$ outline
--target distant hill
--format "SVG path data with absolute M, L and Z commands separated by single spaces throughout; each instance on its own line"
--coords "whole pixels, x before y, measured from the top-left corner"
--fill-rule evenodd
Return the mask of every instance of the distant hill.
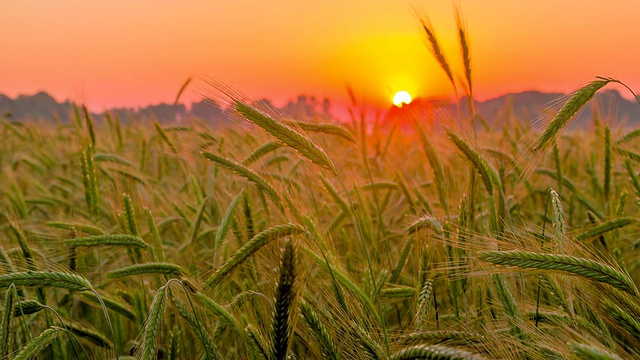
M 475 101 L 476 113 L 484 119 L 491 127 L 503 125 L 508 119 L 527 122 L 533 122 L 539 120 L 546 120 L 554 116 L 569 98 L 566 94 L 558 93 L 548 93 L 536 91 L 526 91 L 507 94 L 481 102 Z M 629 126 L 640 126 L 640 103 L 624 98 L 617 90 L 605 90 L 598 93 L 579 113 L 570 126 L 576 128 L 588 126 L 593 123 L 594 114 L 598 116 L 599 120 L 613 124 Z M 397 123 L 409 125 L 407 119 L 406 113 L 419 116 L 431 116 L 442 123 L 443 117 L 457 121 L 458 116 L 469 117 L 468 103 L 465 97 L 457 104 L 446 102 L 441 99 L 417 99 L 402 108 L 390 107 L 385 118 L 386 123 Z
M 476 111 L 492 126 L 497 126 L 509 119 L 523 121 L 533 121 L 539 118 L 547 118 L 554 115 L 567 99 L 566 95 L 559 93 L 547 93 L 536 91 L 527 91 L 518 93 L 512 93 L 481 102 L 475 102 Z M 168 104 L 164 103 L 137 108 L 116 108 L 108 110 L 110 115 L 124 120 L 133 119 L 153 119 L 163 123 L 174 122 L 194 118 L 203 119 L 213 124 L 227 124 L 234 118 L 211 99 L 193 103 L 188 107 L 182 104 Z M 33 95 L 21 95 L 13 99 L 0 94 L 0 117 L 18 121 L 36 119 L 68 122 L 74 115 L 73 103 L 67 101 L 59 102 L 45 92 L 39 92 Z M 574 121 L 574 126 L 583 127 L 593 122 L 594 110 L 602 121 L 608 121 L 614 124 L 622 123 L 631 126 L 640 126 L 640 104 L 624 98 L 615 90 L 600 91 Z M 330 118 L 331 106 L 330 101 L 302 95 L 290 101 L 281 108 L 277 108 L 267 99 L 257 101 L 261 106 L 265 106 L 297 119 Z M 387 113 L 386 122 L 395 121 L 410 109 L 421 111 L 426 109 L 439 111 L 438 116 L 448 116 L 455 117 L 459 114 L 468 114 L 468 107 L 466 99 L 462 99 L 458 105 L 432 99 L 416 99 L 413 103 L 401 109 L 392 106 Z M 99 121 L 105 114 L 91 114 Z
M 535 91 L 527 91 L 509 94 L 485 101 L 476 103 L 476 111 L 488 121 L 497 125 L 506 121 L 507 117 L 524 121 L 534 121 L 541 118 L 553 117 L 569 98 L 565 94 L 557 93 L 546 93 Z M 572 123 L 574 127 L 584 127 L 593 123 L 594 114 L 602 121 L 620 125 L 640 125 L 640 103 L 624 98 L 617 90 L 605 90 L 597 93 L 594 97 L 581 111 Z M 461 103 L 461 110 L 467 111 L 466 101 Z
M 192 103 L 189 108 L 182 104 L 169 104 L 163 103 L 137 108 L 115 108 L 107 110 L 110 116 L 118 118 L 124 121 L 131 119 L 156 120 L 161 123 L 178 122 L 192 118 L 204 119 L 214 125 L 228 124 L 234 116 L 223 109 L 211 99 L 205 99 L 199 102 Z M 6 118 L 16 121 L 37 120 L 69 122 L 74 115 L 74 105 L 71 101 L 58 102 L 46 92 L 39 92 L 33 95 L 21 95 L 13 99 L 0 93 L 0 118 Z M 281 108 L 277 108 L 267 99 L 257 101 L 256 105 L 262 108 L 266 107 L 282 113 L 297 119 L 324 118 L 330 118 L 330 103 L 328 99 L 319 100 L 311 96 L 300 95 L 295 99 L 288 102 Z M 104 117 L 105 113 L 91 113 L 93 117 L 99 121 Z

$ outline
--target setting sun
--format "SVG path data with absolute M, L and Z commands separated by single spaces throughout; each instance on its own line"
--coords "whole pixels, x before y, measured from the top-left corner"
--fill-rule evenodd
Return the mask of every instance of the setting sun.
M 406 91 L 398 91 L 394 96 L 392 101 L 394 105 L 400 107 L 403 105 L 411 103 L 412 99 L 412 96 Z

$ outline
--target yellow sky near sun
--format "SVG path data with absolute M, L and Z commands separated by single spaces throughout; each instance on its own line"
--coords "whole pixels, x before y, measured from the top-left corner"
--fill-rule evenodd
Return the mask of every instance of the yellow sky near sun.
M 58 2 L 39 0 L 9 0 L 0 2 L 0 92 L 11 96 L 45 89 L 57 98 L 85 102 L 95 109 L 116 106 L 133 106 L 172 101 L 180 86 L 189 77 L 212 76 L 255 98 L 270 97 L 280 103 L 301 93 L 332 98 L 334 103 L 347 101 L 346 86 L 350 86 L 359 97 L 378 105 L 387 104 L 397 90 L 407 90 L 414 96 L 448 96 L 453 92 L 426 48 L 414 10 L 429 15 L 457 74 L 461 74 L 452 2 L 448 0 L 415 1 L 391 0 L 264 1 L 260 0 L 217 1 L 117 0 L 105 2 L 73 0 Z M 475 89 L 480 98 L 529 89 L 567 92 L 599 75 L 618 77 L 632 86 L 640 86 L 640 68 L 636 65 L 640 48 L 635 26 L 640 4 L 634 1 L 461 0 L 456 2 L 463 11 L 471 36 Z M 185 100 L 194 101 L 204 92 L 213 91 L 197 82 L 186 91 Z

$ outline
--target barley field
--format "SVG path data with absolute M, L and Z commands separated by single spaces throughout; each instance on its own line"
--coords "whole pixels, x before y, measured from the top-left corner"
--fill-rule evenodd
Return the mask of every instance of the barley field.
M 599 79 L 578 90 L 543 128 L 513 118 L 502 129 L 464 134 L 455 128 L 432 129 L 418 118 L 410 132 L 376 128 L 367 132 L 365 120 L 341 125 L 290 121 L 236 99 L 232 104 L 239 115 L 237 126 L 217 130 L 195 120 L 176 126 L 109 118 L 99 124 L 81 110 L 71 124 L 2 122 L 0 161 L 2 168 L 0 264 L 3 298 L 0 325 L 0 357 L 11 359 L 47 358 L 238 359 L 328 358 L 333 359 L 456 359 L 479 358 L 526 359 L 628 359 L 640 355 L 640 303 L 638 287 L 638 210 L 640 195 L 638 133 L 597 121 L 586 130 L 562 131 L 572 115 L 598 90 L 613 79 Z
M 0 291 L 0 359 L 539 359 L 627 359 L 640 357 L 640 245 L 638 220 L 640 203 L 640 132 L 594 116 L 587 129 L 567 130 L 574 115 L 601 89 L 620 80 L 599 77 L 567 97 L 553 115 L 535 122 L 510 117 L 497 128 L 490 128 L 469 103 L 469 114 L 457 114 L 458 119 L 414 115 L 408 128 L 377 126 L 363 113 L 344 124 L 295 120 L 252 103 L 219 85 L 237 117 L 234 127 L 215 128 L 197 119 L 162 125 L 152 120 L 106 118 L 98 122 L 79 106 L 71 123 L 0 121 Z M 458 84 L 428 22 L 422 23 L 434 56 L 454 86 L 472 100 L 471 61 L 466 30 L 458 20 L 465 76 Z

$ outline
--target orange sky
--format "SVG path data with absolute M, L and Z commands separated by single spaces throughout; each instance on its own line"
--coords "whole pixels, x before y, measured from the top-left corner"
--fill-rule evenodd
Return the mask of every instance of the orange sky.
M 63 1 L 5 0 L 0 3 L 0 92 L 10 96 L 45 90 L 60 100 L 69 99 L 86 103 L 94 110 L 117 106 L 135 106 L 172 101 L 182 83 L 188 78 L 214 77 L 255 98 L 270 97 L 278 104 L 301 93 L 331 98 L 336 106 L 347 101 L 346 86 L 350 85 L 358 96 L 376 104 L 389 104 L 394 91 L 407 89 L 415 96 L 451 95 L 450 87 L 428 52 L 413 8 L 429 15 L 457 73 L 461 74 L 452 1 L 352 0 L 298 1 L 230 0 L 205 1 L 129 0 L 94 1 L 68 0 Z M 479 99 L 527 89 L 567 92 L 599 75 L 617 77 L 640 91 L 640 43 L 637 26 L 640 7 L 639 1 L 459 0 L 471 37 L 475 90 Z M 212 89 L 196 81 L 186 90 L 184 101 L 193 101 Z

